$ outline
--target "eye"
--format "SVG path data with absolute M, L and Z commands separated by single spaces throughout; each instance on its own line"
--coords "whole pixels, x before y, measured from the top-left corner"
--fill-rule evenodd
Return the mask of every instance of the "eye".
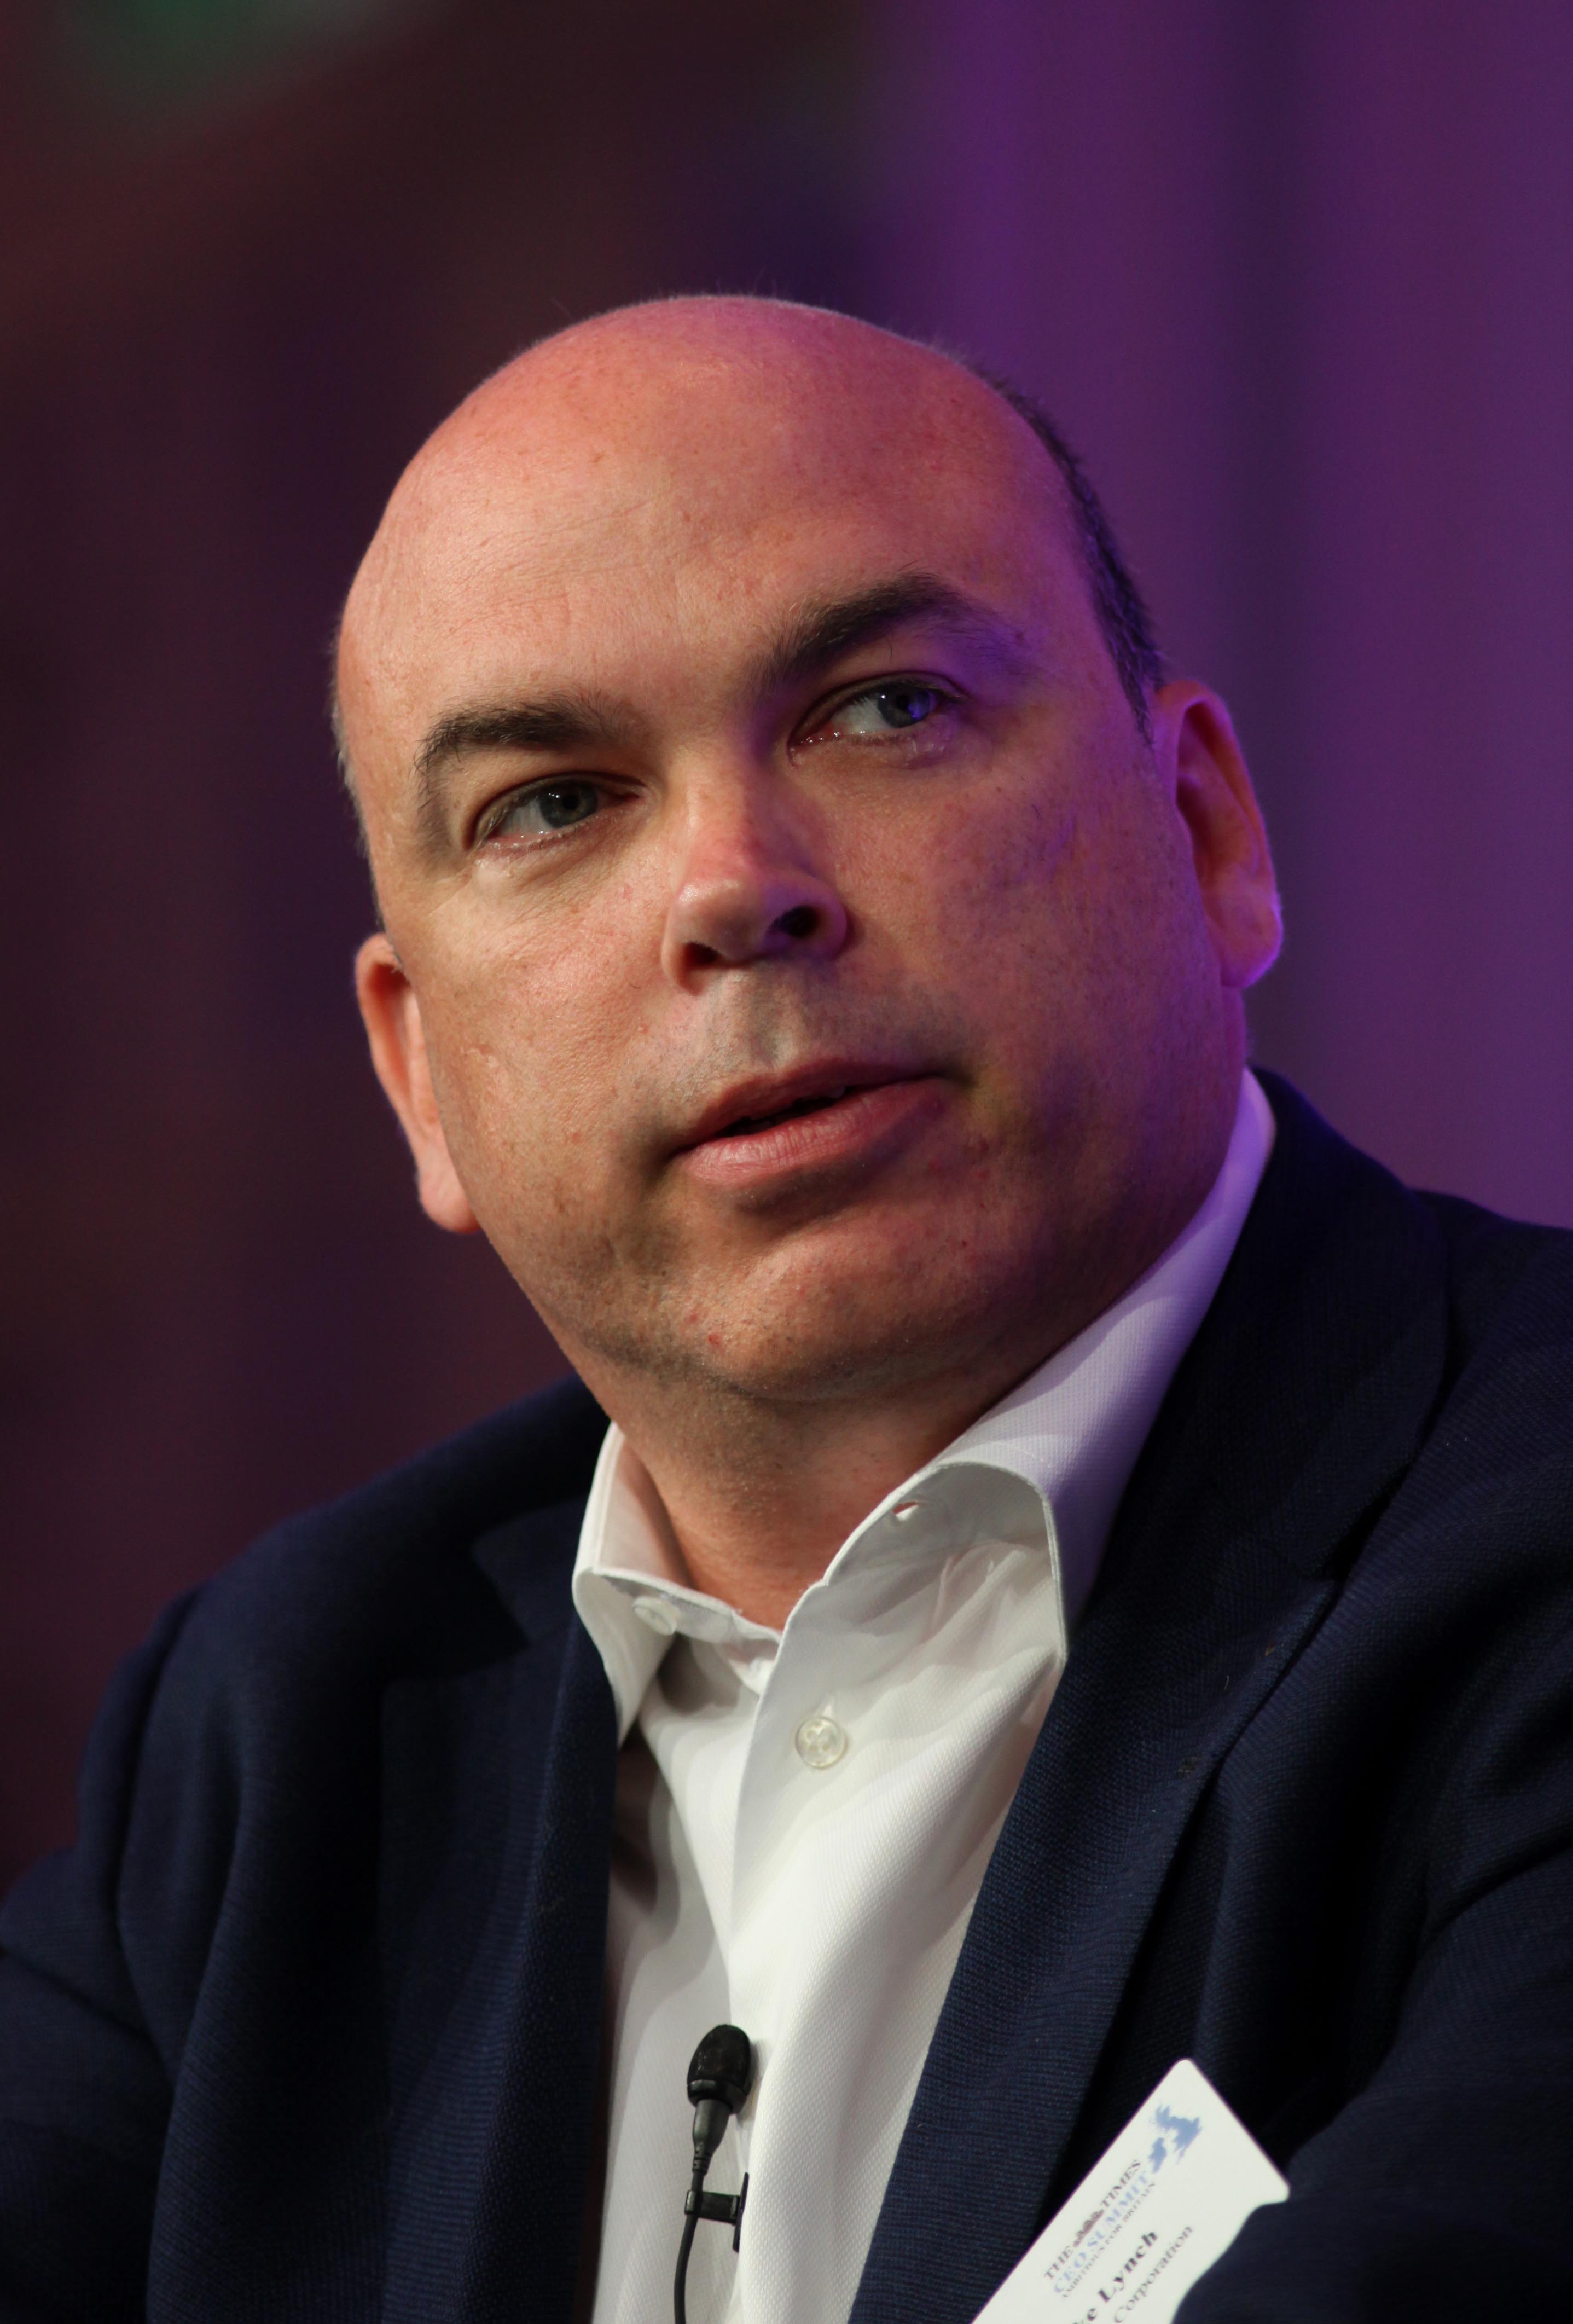
M 565 831 L 593 817 L 604 804 L 601 785 L 586 779 L 566 777 L 539 783 L 505 798 L 483 820 L 476 835 L 479 842 L 500 837 L 540 838 Z
M 823 722 L 819 733 L 858 739 L 876 739 L 917 728 L 932 718 L 951 699 L 936 687 L 915 682 L 898 681 L 863 691 L 845 700 Z

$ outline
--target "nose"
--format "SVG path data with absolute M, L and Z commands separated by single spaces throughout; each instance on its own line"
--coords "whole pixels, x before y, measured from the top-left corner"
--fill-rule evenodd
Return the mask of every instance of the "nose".
M 744 967 L 772 959 L 823 960 L 833 957 L 846 942 L 849 918 L 832 881 L 816 862 L 812 837 L 797 829 L 779 804 L 761 799 L 738 786 L 719 796 L 713 790 L 693 805 L 663 940 L 663 968 L 674 981 L 686 985 L 721 970 Z

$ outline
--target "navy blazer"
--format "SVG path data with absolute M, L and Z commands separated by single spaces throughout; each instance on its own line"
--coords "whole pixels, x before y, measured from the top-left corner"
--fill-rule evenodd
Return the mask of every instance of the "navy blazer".
M 1183 2306 L 1184 2324 L 1573 2316 L 1573 1239 L 1406 1191 L 1274 1082 L 1280 1137 L 1234 1259 L 1140 1458 L 1057 1694 L 985 1877 L 875 2228 L 853 2324 L 966 2324 L 1173 2060 L 1195 2057 L 1292 2181 L 1289 2201 L 1260 2211 Z M 573 2309 L 597 2080 L 615 1733 L 605 1675 L 569 1604 L 568 1578 L 603 1416 L 573 1382 L 501 1416 L 335 1506 L 288 1524 L 170 1611 L 116 1680 L 87 1752 L 78 1846 L 25 1877 L 0 1918 L 0 2318 L 7 2324 L 566 2324 Z

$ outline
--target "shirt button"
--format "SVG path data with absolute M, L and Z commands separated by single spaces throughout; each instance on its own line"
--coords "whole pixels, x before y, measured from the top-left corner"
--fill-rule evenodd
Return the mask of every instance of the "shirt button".
M 796 1751 L 805 1766 L 814 1770 L 828 1769 L 838 1762 L 847 1748 L 848 1738 L 844 1730 L 832 1718 L 823 1714 L 813 1714 L 798 1726 L 794 1740 Z
M 908 1521 L 917 1515 L 921 1507 L 921 1503 L 910 1501 L 897 1506 L 890 1512 L 894 1520 L 904 1523 Z
M 654 1633 L 667 1637 L 674 1635 L 677 1627 L 676 1616 L 669 1607 L 655 1598 L 643 1598 L 635 1601 L 633 1612 Z

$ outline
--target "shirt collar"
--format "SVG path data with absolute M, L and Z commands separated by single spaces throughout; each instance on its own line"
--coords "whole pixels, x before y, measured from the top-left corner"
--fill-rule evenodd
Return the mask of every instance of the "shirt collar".
M 1218 1289 L 1271 1154 L 1275 1125 L 1266 1098 L 1249 1072 L 1243 1075 L 1234 1129 L 1222 1168 L 1208 1196 L 1179 1237 L 1123 1296 L 870 1512 L 839 1551 L 824 1579 L 831 1586 L 860 1552 L 928 1506 L 952 1520 L 966 1471 L 986 1489 L 989 1471 L 1021 1480 L 1038 1496 L 1048 1541 L 1057 1558 L 1067 1621 L 1073 1622 L 1091 1587 L 1118 1504 L 1176 1370 Z M 574 1604 L 604 1662 L 624 1738 L 675 1632 L 768 1656 L 778 1636 L 692 1587 L 666 1511 L 647 1469 L 613 1422 L 603 1443 L 584 1519 L 573 1582 Z

